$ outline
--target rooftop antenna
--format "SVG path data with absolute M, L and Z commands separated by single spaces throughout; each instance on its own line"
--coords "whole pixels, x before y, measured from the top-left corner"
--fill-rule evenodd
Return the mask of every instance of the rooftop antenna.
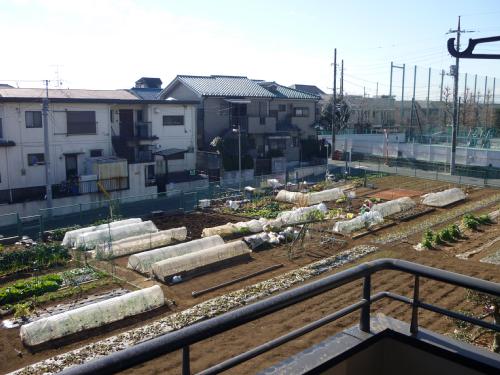
M 55 72 L 55 78 L 54 87 L 61 88 L 63 83 L 63 82 L 60 78 L 60 74 L 59 67 L 63 66 L 62 65 L 54 64 L 55 65 L 50 65 L 50 66 L 55 68 L 54 74 Z

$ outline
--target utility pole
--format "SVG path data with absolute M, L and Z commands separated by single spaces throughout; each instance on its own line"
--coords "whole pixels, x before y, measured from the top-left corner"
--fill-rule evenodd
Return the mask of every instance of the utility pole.
M 376 97 L 378 97 L 378 92 L 379 84 L 377 81 L 376 86 Z
M 455 66 L 453 71 L 454 79 L 454 89 L 453 96 L 454 102 L 453 115 L 452 138 L 451 152 L 450 169 L 450 173 L 452 176 L 455 172 L 456 166 L 456 147 L 458 127 L 458 115 L 459 117 L 458 109 L 459 105 L 458 100 L 459 71 L 459 56 L 457 53 Z M 470 31 L 461 30 L 461 18 L 459 15 L 458 20 L 458 26 L 456 30 L 449 30 L 448 34 L 449 33 L 456 33 L 456 50 L 460 52 L 460 39 L 461 33 Z
M 441 77 L 440 94 L 440 102 L 442 102 L 443 90 L 444 77 L 445 73 L 444 68 L 441 72 Z
M 242 168 L 241 141 L 241 124 L 242 123 L 238 122 L 238 137 L 239 157 L 239 191 L 241 194 L 242 190 Z
M 410 133 L 413 137 L 414 135 L 413 127 L 414 115 L 414 109 L 416 108 L 415 104 L 416 84 L 417 71 L 417 67 L 415 64 L 414 69 L 413 89 L 412 101 L 412 105 L 410 117 Z
M 343 97 L 343 90 L 344 84 L 343 86 L 344 76 L 344 61 L 342 58 L 341 63 L 341 69 L 340 86 L 340 96 Z
M 431 69 L 429 66 L 428 73 L 428 78 L 427 97 L 427 103 L 426 120 L 428 126 L 429 124 L 429 115 L 430 97 L 430 91 L 431 73 Z
M 46 190 L 47 208 L 52 208 L 52 198 L 51 175 L 50 154 L 49 137 L 48 112 L 49 108 L 48 85 L 49 81 L 45 79 L 45 87 L 46 95 L 43 99 L 42 104 L 42 113 L 44 133 L 44 156 L 45 168 L 46 186 Z
M 391 62 L 390 79 L 390 85 L 389 94 L 389 98 L 392 98 L 392 89 L 393 73 L 393 69 L 394 65 L 392 61 Z
M 337 50 L 335 47 L 334 52 L 334 63 L 333 86 L 332 107 L 332 135 L 331 142 L 332 140 L 331 151 L 331 159 L 334 160 L 335 142 L 335 136 L 336 114 L 336 86 L 337 64 Z

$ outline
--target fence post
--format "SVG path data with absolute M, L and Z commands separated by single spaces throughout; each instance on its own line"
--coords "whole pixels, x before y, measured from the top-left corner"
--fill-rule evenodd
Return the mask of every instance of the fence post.
M 40 236 L 40 240 L 43 241 L 44 226 L 43 219 L 43 215 L 41 212 L 39 215 L 39 222 Z
M 416 274 L 414 282 L 414 286 L 412 306 L 412 315 L 410 328 L 410 332 L 414 335 L 418 333 L 418 317 L 419 295 L 419 276 L 417 275 Z
M 17 212 L 16 211 L 17 223 L 17 232 L 19 237 L 22 237 L 22 224 L 19 213 Z
M 364 332 L 370 332 L 370 310 L 371 288 L 371 275 L 367 275 L 364 279 L 363 286 L 363 299 L 367 303 L 361 308 L 360 323 L 360 330 Z

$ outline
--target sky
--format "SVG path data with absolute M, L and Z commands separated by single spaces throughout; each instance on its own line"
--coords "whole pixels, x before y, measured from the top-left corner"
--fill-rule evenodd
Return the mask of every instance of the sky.
M 413 66 L 417 65 L 417 95 L 426 94 L 427 68 L 432 67 L 432 88 L 434 96 L 439 85 L 439 72 L 454 63 L 446 48 L 447 32 L 457 27 L 457 16 L 462 15 L 462 29 L 477 31 L 462 35 L 466 46 L 467 38 L 500 35 L 500 1 L 496 0 L 422 0 L 414 2 L 383 0 L 264 0 L 239 1 L 219 0 L 141 0 L 0 0 L 0 29 L 3 51 L 0 61 L 0 82 L 22 87 L 39 87 L 44 79 L 51 79 L 50 87 L 101 89 L 131 88 L 136 80 L 143 76 L 160 77 L 166 85 L 178 74 L 209 75 L 213 74 L 238 75 L 273 81 L 287 86 L 295 83 L 316 85 L 326 92 L 331 92 L 333 84 L 333 50 L 337 48 L 338 67 L 344 59 L 344 88 L 347 93 L 375 95 L 378 81 L 380 95 L 389 93 L 390 62 L 406 65 L 406 96 L 412 85 Z M 461 72 L 491 77 L 500 77 L 500 60 L 462 60 L 460 66 Z M 394 70 L 393 91 L 401 91 L 401 70 Z M 500 53 L 500 43 L 480 47 L 483 52 Z

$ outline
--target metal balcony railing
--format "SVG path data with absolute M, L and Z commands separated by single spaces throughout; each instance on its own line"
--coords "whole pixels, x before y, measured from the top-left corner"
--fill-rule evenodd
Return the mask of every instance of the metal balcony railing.
M 127 176 L 107 179 L 86 181 L 67 181 L 57 184 L 52 185 L 53 197 L 56 198 L 63 198 L 65 197 L 83 195 L 93 193 L 99 193 L 100 191 L 97 184 L 99 181 L 106 191 L 109 192 L 121 190 L 125 190 L 129 188 L 129 181 Z
M 190 345 L 237 327 L 359 279 L 363 279 L 363 298 L 353 304 L 289 333 L 227 360 L 201 372 L 201 374 L 216 374 L 231 368 L 356 311 L 360 310 L 360 329 L 365 332 L 370 332 L 370 304 L 385 298 L 396 300 L 413 306 L 410 330 L 413 335 L 419 331 L 418 316 L 419 309 L 423 309 L 499 332 L 500 326 L 424 302 L 419 297 L 420 278 L 426 278 L 500 297 L 500 284 L 499 284 L 398 259 L 381 259 L 368 262 L 266 299 L 234 310 L 208 320 L 197 323 L 139 344 L 129 348 L 66 370 L 62 374 L 87 374 L 91 375 L 115 373 L 164 355 L 182 349 L 183 354 L 182 367 L 182 375 L 190 374 Z M 409 298 L 387 291 L 371 294 L 371 276 L 382 270 L 394 270 L 413 275 L 414 279 L 413 298 Z
M 152 133 L 152 123 L 150 122 L 139 122 L 135 124 L 135 136 L 140 139 L 150 139 L 154 138 L 154 137 Z

